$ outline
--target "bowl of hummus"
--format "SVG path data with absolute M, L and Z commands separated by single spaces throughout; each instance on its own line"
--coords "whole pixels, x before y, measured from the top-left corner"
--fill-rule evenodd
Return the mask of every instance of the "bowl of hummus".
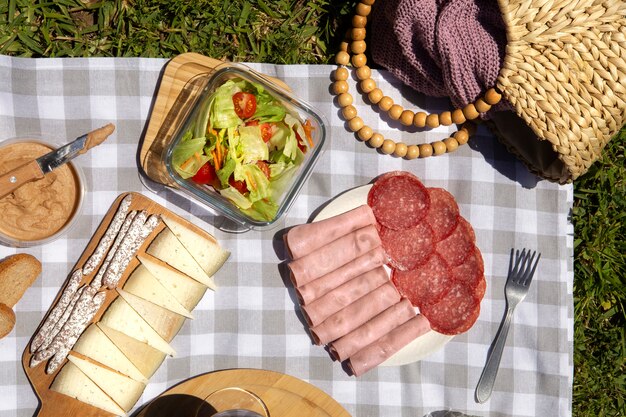
M 0 243 L 11 247 L 30 247 L 49 243 L 67 232 L 73 225 L 81 210 L 85 191 L 85 181 L 83 172 L 78 166 L 70 162 L 47 174 L 41 179 L 25 184 L 0 199 Z M 0 176 L 41 156 L 56 149 L 58 145 L 34 136 L 10 139 L 0 142 Z

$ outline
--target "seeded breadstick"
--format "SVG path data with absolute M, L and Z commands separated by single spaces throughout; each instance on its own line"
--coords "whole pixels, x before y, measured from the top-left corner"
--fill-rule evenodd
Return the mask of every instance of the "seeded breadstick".
M 98 245 L 83 267 L 83 274 L 88 275 L 92 273 L 100 263 L 105 255 L 110 246 L 114 241 L 123 224 L 130 206 L 131 205 L 132 195 L 128 194 L 122 201 L 114 217 L 110 223 L 104 235 L 101 239 Z
M 37 351 L 44 350 L 48 348 L 56 336 L 61 330 L 69 318 L 75 306 L 83 292 L 86 286 L 82 286 L 74 294 L 71 301 L 65 310 L 63 314 L 52 329 L 45 338 L 42 344 L 38 347 Z
M 74 271 L 70 279 L 68 284 L 58 302 L 54 307 L 42 326 L 33 339 L 30 346 L 31 353 L 35 352 L 41 345 L 50 331 L 51 331 L 62 316 L 70 303 L 74 295 L 78 288 L 80 282 L 83 275 L 82 270 L 79 269 Z
M 121 227 L 117 236 L 98 272 L 92 281 L 90 285 L 98 290 L 102 285 L 102 279 L 114 255 L 129 229 L 138 211 L 131 211 L 127 216 Z

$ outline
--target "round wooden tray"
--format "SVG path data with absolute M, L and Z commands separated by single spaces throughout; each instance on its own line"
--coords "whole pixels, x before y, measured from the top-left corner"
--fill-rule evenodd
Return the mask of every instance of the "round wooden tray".
M 253 369 L 231 369 L 202 374 L 181 383 L 164 392 L 141 409 L 135 416 L 140 417 L 170 417 L 175 415 L 182 417 L 194 417 L 199 416 L 198 412 L 204 405 L 204 399 L 217 390 L 229 387 L 238 387 L 252 392 L 262 399 L 269 411 L 271 417 L 350 417 L 349 413 L 331 397 L 313 385 L 292 376 L 272 371 Z M 209 417 L 205 413 L 202 417 Z

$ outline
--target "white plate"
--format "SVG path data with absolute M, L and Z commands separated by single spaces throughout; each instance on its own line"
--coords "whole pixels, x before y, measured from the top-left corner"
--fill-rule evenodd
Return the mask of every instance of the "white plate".
M 444 335 L 431 330 L 427 333 L 417 338 L 380 365 L 383 366 L 399 366 L 419 361 L 430 354 L 442 348 L 453 336 Z M 373 184 L 369 184 L 363 186 L 357 187 L 339 195 L 326 205 L 315 217 L 312 221 L 319 221 L 340 214 L 367 203 L 367 196 Z

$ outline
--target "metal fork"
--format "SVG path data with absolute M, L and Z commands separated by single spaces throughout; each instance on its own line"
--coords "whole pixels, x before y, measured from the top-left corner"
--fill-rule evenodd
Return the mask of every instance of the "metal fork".
M 523 249 L 521 253 L 517 250 L 511 249 L 509 270 L 505 287 L 506 308 L 506 312 L 500 327 L 486 361 L 485 367 L 479 380 L 475 393 L 476 400 L 480 403 L 484 403 L 490 396 L 493 388 L 512 318 L 514 309 L 525 297 L 527 293 L 541 255 L 534 251 Z

